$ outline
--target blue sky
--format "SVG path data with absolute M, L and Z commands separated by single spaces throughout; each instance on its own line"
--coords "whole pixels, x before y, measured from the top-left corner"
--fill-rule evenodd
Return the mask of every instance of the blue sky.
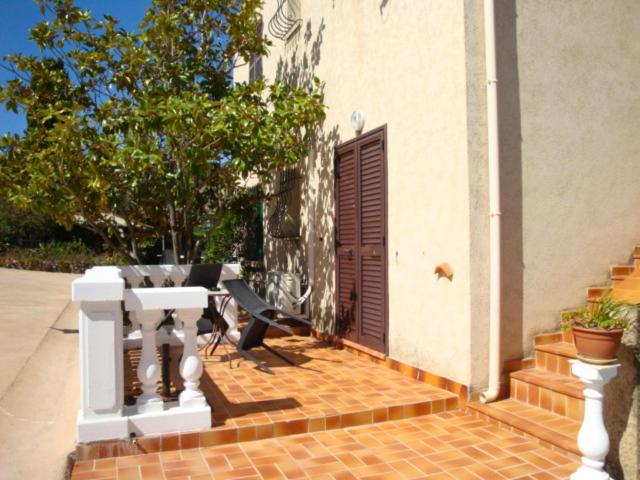
M 34 54 L 39 51 L 29 39 L 28 30 L 42 19 L 37 4 L 32 0 L 0 0 L 0 59 L 6 55 L 13 53 Z M 76 5 L 91 10 L 95 16 L 101 16 L 106 13 L 120 19 L 122 27 L 133 30 L 142 19 L 145 9 L 151 4 L 151 0 L 76 0 Z M 10 132 L 20 132 L 24 129 L 25 123 L 23 118 L 5 110 L 4 106 L 0 104 L 0 135 Z M 3 83 L 12 76 L 0 68 L 0 83 Z

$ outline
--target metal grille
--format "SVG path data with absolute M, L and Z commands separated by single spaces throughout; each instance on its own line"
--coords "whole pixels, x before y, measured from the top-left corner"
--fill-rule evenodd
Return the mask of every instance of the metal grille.
M 276 187 L 275 192 L 269 196 L 269 212 L 267 221 L 268 233 L 274 238 L 289 238 L 299 236 L 300 222 L 300 185 L 301 177 L 298 168 L 291 168 L 278 173 L 275 183 Z
M 281 40 L 286 39 L 289 35 L 301 22 L 300 13 L 300 0 L 278 0 L 278 6 L 274 15 L 269 22 L 268 26 L 268 30 L 271 35 Z
M 263 70 L 262 55 L 258 54 L 252 54 L 250 58 L 249 65 L 249 82 L 251 83 L 263 77 Z M 262 19 L 258 24 L 257 31 L 258 34 L 261 38 L 263 34 L 263 24 Z

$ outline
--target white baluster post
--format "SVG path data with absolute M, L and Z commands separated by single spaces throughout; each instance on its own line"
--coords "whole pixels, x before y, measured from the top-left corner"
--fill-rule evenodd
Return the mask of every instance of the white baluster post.
M 142 385 L 143 394 L 138 397 L 137 402 L 138 410 L 142 413 L 153 411 L 159 411 L 163 409 L 163 400 L 157 392 L 157 383 L 161 376 L 161 367 L 156 354 L 156 328 L 163 318 L 164 314 L 162 310 L 140 310 L 136 312 L 136 317 L 141 324 L 142 338 L 142 353 L 137 370 L 138 377 Z
M 205 398 L 202 392 L 199 388 L 200 378 L 203 372 L 203 364 L 198 354 L 197 345 L 197 328 L 196 323 L 202 314 L 203 309 L 179 309 L 176 311 L 179 321 L 183 322 L 184 342 L 184 347 L 182 359 L 180 363 L 180 373 L 184 381 L 185 390 L 181 393 L 179 398 L 180 406 L 185 408 L 206 407 L 207 403 Z
M 155 270 L 150 273 L 149 278 L 155 288 L 162 288 L 167 277 L 164 272 Z
M 176 288 L 182 286 L 188 275 L 181 269 L 177 268 L 171 272 L 170 277 L 170 278 Z
M 611 365 L 596 365 L 588 364 L 579 360 L 572 360 L 572 373 L 584 383 L 585 409 L 583 422 L 578 435 L 578 447 L 582 455 L 582 464 L 576 472 L 571 475 L 570 480 L 608 480 L 612 478 L 604 471 L 605 458 L 609 450 L 609 437 L 604 424 L 603 413 L 604 386 L 617 375 L 619 364 Z
M 81 399 L 80 411 L 77 420 L 77 442 L 85 442 L 126 437 L 128 433 L 127 420 L 123 414 L 124 392 L 123 363 L 123 340 L 121 303 L 124 293 L 124 280 L 119 276 L 117 267 L 94 267 L 86 272 L 83 277 L 74 281 L 72 285 L 72 300 L 80 303 L 79 328 L 80 351 Z

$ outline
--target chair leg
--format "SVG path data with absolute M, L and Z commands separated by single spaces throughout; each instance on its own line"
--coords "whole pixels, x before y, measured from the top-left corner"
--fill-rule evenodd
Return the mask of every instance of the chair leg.
M 222 339 L 222 335 L 218 334 L 215 336 L 217 337 L 216 339 L 213 343 L 212 347 L 208 353 L 208 355 L 213 355 L 215 351 L 219 345 Z
M 237 349 L 238 353 L 245 358 L 249 360 L 254 362 L 261 370 L 272 375 L 274 374 L 274 372 L 256 357 L 252 354 L 245 350 L 241 349 Z
M 263 343 L 262 346 L 267 350 L 276 356 L 293 366 L 295 366 L 295 363 L 289 359 L 279 352 L 272 348 L 266 344 Z

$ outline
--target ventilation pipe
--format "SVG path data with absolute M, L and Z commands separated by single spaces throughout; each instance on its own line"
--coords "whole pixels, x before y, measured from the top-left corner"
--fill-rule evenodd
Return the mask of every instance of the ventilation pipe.
M 481 402 L 486 403 L 496 399 L 500 389 L 501 361 L 500 349 L 501 345 L 501 260 L 500 193 L 498 112 L 497 95 L 497 76 L 496 57 L 494 0 L 484 0 L 484 26 L 487 93 L 487 122 L 488 144 L 490 229 L 490 304 L 489 383 L 488 390 L 479 395 Z

